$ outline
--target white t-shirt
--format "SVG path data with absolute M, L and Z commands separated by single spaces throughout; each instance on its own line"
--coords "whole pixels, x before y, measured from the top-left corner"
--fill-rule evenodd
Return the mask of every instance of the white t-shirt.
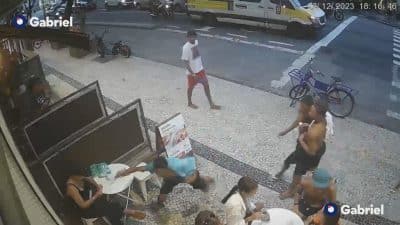
M 184 60 L 189 61 L 190 68 L 191 68 L 194 73 L 197 73 L 203 70 L 203 67 L 201 57 L 198 50 L 198 42 L 196 39 L 195 44 L 190 44 L 192 43 L 188 42 L 182 47 L 182 55 L 181 59 Z M 186 72 L 189 76 L 190 74 L 190 73 L 187 69 Z

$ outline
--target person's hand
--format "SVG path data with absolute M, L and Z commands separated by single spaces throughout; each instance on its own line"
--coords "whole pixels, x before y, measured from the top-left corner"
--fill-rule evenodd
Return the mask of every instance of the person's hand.
M 96 199 L 102 196 L 103 194 L 103 189 L 102 185 L 99 185 L 99 187 L 93 197 Z
M 127 175 L 126 172 L 126 170 L 122 170 L 118 171 L 115 177 L 116 178 L 122 177 Z
M 256 212 L 251 215 L 251 219 L 252 221 L 255 220 L 261 220 L 264 216 L 265 215 L 261 212 Z
M 299 141 L 302 142 L 304 141 L 305 133 L 302 133 L 299 137 Z
M 299 133 L 301 134 L 307 131 L 309 126 L 309 124 L 307 123 L 300 123 L 299 126 Z
M 257 202 L 256 204 L 255 202 L 256 209 L 255 207 L 255 211 L 261 211 L 261 209 L 265 208 L 265 204 L 261 202 Z
M 284 136 L 288 133 L 284 131 L 281 132 L 277 135 L 281 137 L 282 136 Z

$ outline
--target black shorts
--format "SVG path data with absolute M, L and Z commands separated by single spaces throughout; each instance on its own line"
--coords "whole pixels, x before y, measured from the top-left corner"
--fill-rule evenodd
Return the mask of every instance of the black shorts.
M 285 160 L 285 165 L 296 164 L 294 175 L 299 175 L 299 176 L 303 175 L 308 171 L 314 168 L 318 167 L 320 161 L 326 150 L 326 145 L 324 141 L 320 149 L 315 156 L 311 156 L 306 153 L 299 142 L 297 142 L 296 149 L 296 150 L 289 155 Z
M 171 192 L 172 192 L 173 188 L 180 183 L 184 182 L 184 179 L 180 177 L 172 177 L 168 178 L 164 178 L 164 180 L 162 186 L 160 190 L 160 194 L 167 194 Z
M 321 209 L 322 209 L 323 206 L 319 207 L 316 207 L 309 205 L 305 199 L 301 198 L 299 201 L 299 205 L 298 206 L 299 212 L 300 212 L 306 217 L 308 217 L 315 214 L 316 213 Z

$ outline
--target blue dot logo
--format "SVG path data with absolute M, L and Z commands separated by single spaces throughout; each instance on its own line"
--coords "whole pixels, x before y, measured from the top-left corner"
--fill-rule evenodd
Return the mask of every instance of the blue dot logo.
M 335 216 L 338 212 L 339 209 L 337 205 L 333 203 L 329 203 L 325 205 L 323 211 L 325 215 L 331 216 Z
M 19 29 L 23 29 L 27 26 L 27 22 L 28 22 L 26 17 L 24 15 L 18 14 L 17 15 L 16 14 L 12 20 L 12 24 L 15 28 Z

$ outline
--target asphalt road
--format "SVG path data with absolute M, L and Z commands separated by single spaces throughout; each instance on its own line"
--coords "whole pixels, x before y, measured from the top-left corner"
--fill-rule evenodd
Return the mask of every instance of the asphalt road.
M 286 96 L 290 87 L 289 84 L 279 88 L 271 88 L 271 81 L 280 79 L 283 73 L 295 60 L 300 58 L 311 48 L 334 30 L 338 23 L 330 20 L 324 30 L 316 36 L 300 39 L 292 38 L 284 32 L 259 29 L 220 23 L 212 27 L 207 26 L 198 21 L 190 20 L 185 14 L 177 15 L 174 20 L 152 19 L 147 12 L 134 10 L 117 10 L 107 11 L 101 9 L 87 13 L 87 21 L 146 23 L 157 25 L 155 29 L 150 30 L 115 27 L 110 27 L 110 33 L 104 38 L 110 40 L 124 40 L 132 47 L 133 55 L 156 61 L 178 66 L 183 66 L 180 60 L 181 48 L 185 41 L 185 32 L 190 29 L 198 29 L 200 49 L 208 74 L 241 84 Z M 328 74 L 342 77 L 345 83 L 360 92 L 356 97 L 356 106 L 351 117 L 400 133 L 400 120 L 393 118 L 393 113 L 389 116 L 388 112 L 400 112 L 399 102 L 393 102 L 393 95 L 397 96 L 397 89 L 392 90 L 392 53 L 393 31 L 391 27 L 362 18 L 358 18 L 342 32 L 333 38 L 326 48 L 321 48 L 316 54 L 316 59 L 315 67 Z M 95 26 L 90 26 L 87 31 L 100 33 L 103 27 Z

